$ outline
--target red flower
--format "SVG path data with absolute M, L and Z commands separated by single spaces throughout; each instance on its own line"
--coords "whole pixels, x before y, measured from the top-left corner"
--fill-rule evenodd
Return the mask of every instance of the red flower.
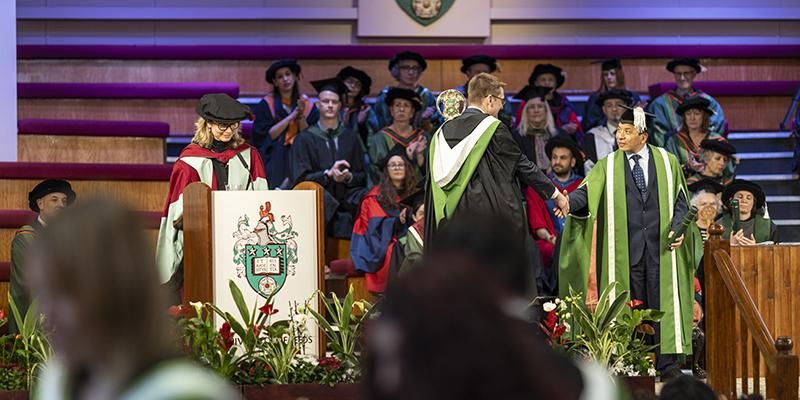
M 231 327 L 228 322 L 224 322 L 222 326 L 219 331 L 220 337 L 221 335 L 220 341 L 220 345 L 227 351 L 233 346 L 234 342 L 233 338 L 233 334 L 231 330 Z
M 263 329 L 265 327 L 262 325 L 257 325 L 253 326 L 253 332 L 256 337 L 258 337 Z
M 4 310 L 0 309 L 0 320 L 4 319 L 6 318 Z
M 337 370 L 342 368 L 342 366 L 339 360 L 334 357 L 325 357 L 319 361 L 319 366 L 329 369 L 333 370 Z
M 547 315 L 544 322 L 546 327 L 548 328 L 548 330 L 552 331 L 556 325 L 558 321 L 558 319 L 557 315 L 555 311 L 550 311 Z
M 259 307 L 259 311 L 263 314 L 267 315 L 271 315 L 275 314 L 279 311 L 278 309 L 274 309 L 272 304 L 267 304 L 260 308 Z
M 637 299 L 632 299 L 627 305 L 632 309 L 636 308 L 644 304 L 645 303 L 641 300 Z
M 169 307 L 168 312 L 170 316 L 176 319 L 184 318 L 190 316 L 191 309 L 183 305 L 174 305 Z

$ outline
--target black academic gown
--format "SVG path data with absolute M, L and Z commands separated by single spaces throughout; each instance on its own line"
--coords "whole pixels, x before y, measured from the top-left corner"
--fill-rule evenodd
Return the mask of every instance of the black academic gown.
M 329 132 L 322 129 L 318 124 L 314 124 L 296 137 L 292 147 L 291 179 L 294 185 L 302 181 L 312 181 L 321 185 L 326 191 L 325 202 L 325 211 L 326 231 L 336 237 L 349 239 L 352 233 L 353 222 L 361 199 L 366 191 L 366 174 L 364 164 L 364 155 L 357 134 L 342 124 Z M 337 183 L 325 175 L 325 170 L 330 169 L 337 160 L 347 160 L 350 165 L 349 171 L 353 174 L 352 181 L 345 183 Z M 333 138 L 336 147 L 335 154 L 330 150 L 328 138 L 329 134 Z
M 491 214 L 503 217 L 511 223 L 510 228 L 522 235 L 528 235 L 527 221 L 520 193 L 520 181 L 530 186 L 545 199 L 551 197 L 556 189 L 552 183 L 539 168 L 523 154 L 508 128 L 503 124 L 499 124 L 484 153 L 454 213 L 454 217 L 464 214 L 476 213 Z M 442 128 L 443 134 L 449 146 L 454 146 L 471 133 L 474 128 L 485 118 L 486 114 L 475 108 L 468 108 L 462 115 L 446 122 Z M 435 220 L 430 190 L 427 191 L 425 204 L 426 222 Z M 427 249 L 429 242 L 435 242 L 436 228 L 433 223 L 426 223 L 425 234 Z M 428 182 L 426 187 L 430 187 L 430 174 L 428 174 Z

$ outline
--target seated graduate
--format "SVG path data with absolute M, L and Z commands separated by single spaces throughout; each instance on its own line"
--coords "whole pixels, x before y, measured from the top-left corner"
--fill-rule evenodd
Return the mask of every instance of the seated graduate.
M 75 202 L 76 194 L 68 181 L 56 179 L 47 179 L 36 185 L 28 195 L 28 203 L 29 209 L 38 215 L 30 223 L 19 228 L 16 232 L 11 242 L 10 257 L 10 271 L 9 294 L 19 312 L 20 316 L 24 318 L 31 303 L 31 296 L 30 289 L 27 283 L 26 276 L 30 267 L 30 250 L 36 238 L 42 231 L 48 222 L 59 214 L 68 206 Z M 8 321 L 8 333 L 15 334 L 21 332 L 13 315 Z
M 625 104 L 631 106 L 644 106 L 638 94 L 628 90 L 625 85 L 625 78 L 620 59 L 610 59 L 601 61 L 601 84 L 599 89 L 591 94 L 586 104 L 586 111 L 581 122 L 583 130 L 587 131 L 596 126 L 602 125 L 605 113 L 602 111 L 603 103 L 599 99 L 604 92 L 612 90 L 621 90 L 630 93 L 631 100 Z
M 412 90 L 416 92 L 422 100 L 422 111 L 416 127 L 422 128 L 430 132 L 434 132 L 443 121 L 443 117 L 436 111 L 436 97 L 430 90 L 419 84 L 420 77 L 427 67 L 427 63 L 422 55 L 414 52 L 404 51 L 396 55 L 389 61 L 388 68 L 392 76 L 397 82 L 394 86 L 386 86 L 375 99 L 375 103 L 370 112 L 368 119 L 369 132 L 376 132 L 391 123 L 391 114 L 386 100 L 389 90 L 394 87 Z
M 486 73 L 493 74 L 499 69 L 496 58 L 485 55 L 472 55 L 462 59 L 461 72 L 466 75 L 466 80 L 464 84 L 456 87 L 455 89 L 461 92 L 464 96 L 468 98 L 467 88 L 469 80 L 474 76 L 480 73 Z M 497 117 L 510 129 L 514 126 L 513 121 L 513 112 L 510 103 L 507 98 L 502 108 Z
M 712 111 L 708 126 L 708 131 L 720 135 L 725 135 L 726 125 L 722 109 L 717 101 L 709 95 L 693 88 L 693 83 L 697 75 L 707 69 L 695 58 L 679 58 L 671 60 L 665 68 L 674 75 L 676 88 L 653 99 L 646 110 L 656 116 L 648 128 L 653 132 L 650 138 L 650 143 L 659 146 L 664 146 L 669 136 L 681 126 L 682 118 L 677 111 L 679 106 L 689 99 L 699 96 L 709 101 L 708 109 Z
M 723 238 L 730 239 L 731 245 L 753 245 L 769 241 L 777 243 L 779 239 L 776 225 L 769 217 L 765 194 L 759 185 L 750 181 L 738 179 L 727 185 L 722 195 L 722 202 L 725 211 L 718 222 L 724 227 Z M 738 218 L 732 214 L 731 199 L 739 200 L 739 213 Z M 734 218 L 738 219 L 739 229 L 733 232 Z
M 396 246 L 400 246 L 399 239 L 405 235 L 412 218 L 413 211 L 400 202 L 417 191 L 419 181 L 414 164 L 406 156 L 405 149 L 396 145 L 379 163 L 381 171 L 379 183 L 368 191 L 362 201 L 352 234 L 350 253 L 356 270 L 364 272 L 366 287 L 371 292 L 380 294 L 384 291 L 390 272 L 390 264 Z
M 161 220 L 156 251 L 157 265 L 161 274 L 161 282 L 166 283 L 173 296 L 170 300 L 174 304 L 181 304 L 180 292 L 183 282 L 183 271 L 182 267 L 183 255 L 183 192 L 189 184 L 201 181 L 213 190 L 267 190 L 268 186 L 262 160 L 257 149 L 247 144 L 241 135 L 241 121 L 252 117 L 249 108 L 226 94 L 206 94 L 201 99 L 195 110 L 199 116 L 195 126 L 196 131 L 191 143 L 184 148 L 174 165 L 171 173 L 169 191 Z
M 421 97 L 415 91 L 401 88 L 394 88 L 389 90 L 384 98 L 391 114 L 391 123 L 369 137 L 367 144 L 368 153 L 372 164 L 370 170 L 372 182 L 379 182 L 380 169 L 377 164 L 387 155 L 392 148 L 399 146 L 406 151 L 406 156 L 412 161 L 419 176 L 424 176 L 427 164 L 426 160 L 428 147 L 431 135 L 423 129 L 414 127 L 415 117 L 419 115 L 423 105 Z
M 367 124 L 367 120 L 370 110 L 370 106 L 364 102 L 364 98 L 370 93 L 372 80 L 368 74 L 363 71 L 349 66 L 347 66 L 338 72 L 336 77 L 342 80 L 348 89 L 342 109 L 341 114 L 341 119 L 346 126 L 353 131 L 359 134 L 362 143 L 366 144 L 369 131 Z
M 733 180 L 735 173 L 735 167 L 738 161 L 735 157 L 736 152 L 736 148 L 726 140 L 721 137 L 716 139 L 707 139 L 702 142 L 700 148 L 700 157 L 702 165 L 699 171 L 692 172 L 687 179 L 687 184 L 691 184 L 700 180 L 707 179 L 713 180 L 723 185 L 727 185 Z
M 583 130 L 578 119 L 575 108 L 568 99 L 557 91 L 565 82 L 565 77 L 561 68 L 551 64 L 537 64 L 528 80 L 528 85 L 544 87 L 549 89 L 546 98 L 555 122 L 555 126 L 570 135 L 574 136 L 576 141 L 580 144 L 583 139 Z M 521 112 L 517 112 L 517 121 L 521 121 Z
M 337 78 L 332 78 L 310 82 L 318 92 L 318 100 L 316 106 L 320 112 L 319 121 L 299 134 L 295 140 L 292 151 L 291 181 L 293 186 L 303 181 L 314 181 L 325 188 L 325 222 L 327 235 L 343 239 L 349 239 L 352 232 L 354 218 L 362 197 L 366 190 L 366 174 L 364 164 L 364 155 L 357 134 L 348 128 L 339 118 L 343 99 L 347 89 L 343 82 Z
M 538 247 L 551 293 L 555 293 L 555 274 L 551 265 L 557 237 L 563 229 L 565 219 L 557 217 L 553 211 L 555 205 L 551 199 L 544 200 L 529 187 L 525 191 L 525 195 L 529 226 Z M 582 173 L 583 169 L 583 156 L 579 148 L 570 137 L 563 135 L 554 137 L 547 142 L 545 150 L 550 160 L 550 171 L 547 175 L 559 191 L 570 193 L 577 189 L 583 179 Z
M 598 125 L 591 127 L 584 137 L 583 148 L 586 154 L 585 173 L 587 174 L 600 158 L 601 159 L 616 150 L 616 140 L 615 135 L 620 117 L 625 110 L 624 106 L 630 106 L 633 101 L 632 92 L 621 89 L 611 89 L 592 97 L 596 99 L 594 104 L 600 108 L 604 117 Z
M 278 188 L 287 189 L 291 187 L 288 179 L 290 163 L 289 156 L 291 146 L 298 133 L 316 122 L 318 118 L 318 112 L 306 95 L 299 92 L 299 83 L 301 71 L 301 66 L 294 60 L 288 59 L 274 61 L 265 72 L 265 80 L 273 89 L 252 109 L 255 116 L 253 127 L 253 143 L 260 151 L 264 162 L 271 188 Z
M 35 262 L 31 264 L 30 283 L 48 327 L 48 336 L 53 346 L 53 356 L 48 359 L 37 379 L 32 398 L 39 400 L 98 399 L 151 400 L 182 399 L 226 400 L 237 398 L 241 393 L 217 374 L 183 357 L 174 323 L 170 321 L 167 312 L 168 306 L 154 261 L 152 246 L 138 214 L 115 203 L 101 200 L 90 200 L 69 208 L 49 222 L 35 243 Z
M 545 148 L 546 143 L 552 138 L 563 132 L 557 127 L 546 98 L 549 89 L 537 86 L 527 86 L 514 97 L 523 101 L 517 129 L 512 131 L 512 136 L 518 144 L 523 153 L 543 171 L 547 171 L 550 167 L 550 159 L 547 155 Z
M 682 122 L 677 130 L 667 139 L 665 148 L 676 156 L 678 162 L 682 165 L 687 176 L 694 172 L 700 171 L 703 167 L 699 154 L 702 142 L 708 139 L 725 140 L 721 135 L 709 129 L 710 119 L 713 114 L 709 100 L 698 96 L 687 100 L 677 108 L 676 113 L 682 117 Z

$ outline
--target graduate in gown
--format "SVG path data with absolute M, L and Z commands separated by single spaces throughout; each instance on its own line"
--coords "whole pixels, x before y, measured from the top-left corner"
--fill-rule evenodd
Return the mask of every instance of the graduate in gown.
M 536 252 L 532 238 L 529 234 L 520 192 L 520 180 L 531 187 L 543 198 L 554 198 L 558 206 L 566 213 L 566 197 L 558 191 L 540 169 L 523 154 L 506 126 L 495 117 L 503 107 L 504 83 L 493 76 L 483 73 L 471 78 L 469 85 L 469 106 L 463 114 L 446 122 L 432 139 L 430 154 L 430 172 L 426 183 L 425 216 L 425 249 L 435 249 L 437 231 L 442 223 L 457 216 L 483 215 L 498 216 L 512 223 L 508 229 L 519 237 L 526 238 L 531 252 Z M 539 271 L 532 266 L 533 277 L 538 277 Z
M 514 138 L 528 159 L 535 163 L 542 170 L 548 170 L 550 166 L 550 160 L 545 150 L 548 140 L 564 132 L 557 128 L 546 99 L 549 89 L 536 86 L 527 86 L 514 96 L 523 102 L 519 125 L 512 133 Z
M 625 105 L 634 106 L 644 106 L 638 94 L 627 89 L 625 85 L 625 76 L 620 59 L 609 59 L 601 61 L 601 84 L 599 89 L 591 94 L 586 104 L 586 110 L 581 121 L 582 127 L 585 132 L 596 126 L 603 124 L 603 120 L 606 118 L 602 109 L 603 105 L 599 98 L 605 92 L 612 90 L 620 90 L 629 93 L 631 100 Z
M 765 194 L 759 185 L 750 181 L 737 179 L 727 186 L 722 195 L 722 203 L 725 211 L 718 222 L 724 227 L 723 238 L 730 239 L 732 245 L 753 245 L 769 241 L 777 243 L 779 239 L 776 225 L 770 218 L 767 208 Z M 732 210 L 730 206 L 732 198 L 738 200 L 740 213 L 739 217 L 740 223 L 740 229 L 732 233 L 733 221 Z
M 213 190 L 267 190 L 268 186 L 262 160 L 257 149 L 245 143 L 241 135 L 241 120 L 251 118 L 250 108 L 225 94 L 209 94 L 202 97 L 196 109 L 199 117 L 195 125 L 196 131 L 191 143 L 184 148 L 174 165 L 170 179 L 169 191 L 160 224 L 156 253 L 157 263 L 162 283 L 166 283 L 172 295 L 172 304 L 180 304 L 180 291 L 183 281 L 182 263 L 183 259 L 183 192 L 189 184 L 201 181 Z
M 366 188 L 367 179 L 364 163 L 364 155 L 357 134 L 348 128 L 339 118 L 342 101 L 347 90 L 343 82 L 337 78 L 330 78 L 311 82 L 318 92 L 317 107 L 320 111 L 320 120 L 299 134 L 292 149 L 291 181 L 293 186 L 303 181 L 314 181 L 325 188 L 325 221 L 327 235 L 343 239 L 349 239 L 351 235 L 356 211 Z
M 265 168 L 272 188 L 288 189 L 290 185 L 289 179 L 290 153 L 291 146 L 298 133 L 316 122 L 318 118 L 318 111 L 307 96 L 299 92 L 299 81 L 302 67 L 295 60 L 286 59 L 274 61 L 266 71 L 265 76 L 266 82 L 272 86 L 272 91 L 265 96 L 253 109 L 255 117 L 253 125 L 253 145 L 258 148 L 265 163 Z
M 687 184 L 690 185 L 701 180 L 712 180 L 722 185 L 728 185 L 733 181 L 735 174 L 734 168 L 738 161 L 735 157 L 736 152 L 736 148 L 726 140 L 720 137 L 715 139 L 706 139 L 701 142 L 700 151 L 699 155 L 702 165 L 699 171 L 692 172 L 687 178 Z
M 577 143 L 582 144 L 583 138 L 583 131 L 574 106 L 566 97 L 558 93 L 558 89 L 565 83 L 565 76 L 561 68 L 551 64 L 537 64 L 531 74 L 528 81 L 528 86 L 536 86 L 548 88 L 550 91 L 546 97 L 557 127 L 575 138 Z M 517 123 L 522 120 L 519 110 L 517 116 Z M 520 105 L 520 111 L 524 105 Z
M 392 76 L 397 82 L 394 86 L 386 86 L 375 99 L 375 103 L 369 114 L 368 121 L 370 132 L 376 132 L 391 123 L 391 114 L 388 106 L 385 101 L 389 91 L 394 87 L 409 89 L 418 93 L 423 103 L 423 108 L 414 124 L 415 127 L 431 132 L 435 131 L 443 122 L 443 118 L 436 110 L 436 98 L 430 90 L 419 84 L 419 79 L 427 67 L 427 63 L 422 55 L 414 52 L 404 51 L 396 55 L 389 61 L 388 68 Z
M 417 189 L 418 178 L 414 164 L 405 156 L 405 149 L 397 146 L 379 162 L 381 173 L 379 183 L 364 196 L 353 230 L 350 252 L 356 270 L 365 272 L 365 283 L 368 290 L 373 293 L 383 293 L 390 273 L 390 265 L 395 251 L 403 251 L 396 246 L 402 246 L 400 239 L 404 236 L 412 220 L 412 211 L 401 203 L 401 199 L 408 197 Z
M 372 79 L 366 72 L 349 66 L 347 66 L 338 72 L 336 77 L 344 82 L 348 90 L 345 99 L 341 112 L 341 119 L 349 129 L 358 133 L 365 150 L 369 130 L 367 124 L 367 120 L 371 107 L 364 102 L 364 98 L 371 92 Z
M 673 74 L 677 87 L 653 99 L 647 108 L 647 112 L 652 113 L 655 117 L 648 128 L 651 132 L 650 143 L 659 146 L 664 146 L 672 133 L 677 131 L 681 124 L 682 118 L 677 112 L 679 106 L 689 99 L 699 96 L 709 100 L 709 108 L 714 114 L 710 117 L 708 131 L 725 137 L 727 128 L 723 111 L 718 102 L 708 94 L 693 88 L 693 83 L 697 75 L 706 69 L 697 58 L 680 58 L 671 60 L 665 68 Z
M 559 273 L 559 292 L 561 296 L 569 295 L 570 288 L 584 294 L 587 304 L 596 304 L 598 294 L 614 282 L 620 283 L 623 290 L 630 290 L 630 298 L 642 301 L 642 308 L 662 310 L 666 314 L 655 330 L 656 366 L 664 381 L 681 375 L 677 354 L 692 354 L 693 283 L 696 263 L 693 246 L 681 246 L 685 238 L 689 244 L 693 243 L 696 228 L 693 223 L 674 243 L 669 244 L 688 209 L 687 190 L 682 172 L 674 156 L 663 149 L 648 144 L 644 110 L 637 107 L 623 114 L 616 135 L 619 149 L 598 162 L 577 190 L 570 194 L 570 214 L 567 218 L 560 246 Z

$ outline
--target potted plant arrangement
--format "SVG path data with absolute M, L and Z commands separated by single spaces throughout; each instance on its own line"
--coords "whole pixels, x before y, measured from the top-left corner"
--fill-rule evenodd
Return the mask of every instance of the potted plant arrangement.
M 641 300 L 626 301 L 630 292 L 621 289 L 620 283 L 615 283 L 605 288 L 599 298 L 596 306 L 593 311 L 585 305 L 582 294 L 570 290 L 570 295 L 544 304 L 545 318 L 539 325 L 553 347 L 579 359 L 590 360 L 599 364 L 623 380 L 632 390 L 643 389 L 653 392 L 655 381 L 655 371 L 652 354 L 654 346 L 646 344 L 647 336 L 655 334 L 653 324 L 663 317 L 663 312 L 649 309 L 640 309 Z
M 42 328 L 43 322 L 41 315 L 37 312 L 35 303 L 31 305 L 24 316 L 21 315 L 11 296 L 9 295 L 9 307 L 19 329 L 19 333 L 0 336 L 0 399 L 4 400 L 21 399 L 27 399 L 30 390 L 34 385 L 37 374 L 49 358 L 52 352 L 50 343 Z M 5 326 L 9 319 L 2 310 L 0 310 L 0 327 Z

